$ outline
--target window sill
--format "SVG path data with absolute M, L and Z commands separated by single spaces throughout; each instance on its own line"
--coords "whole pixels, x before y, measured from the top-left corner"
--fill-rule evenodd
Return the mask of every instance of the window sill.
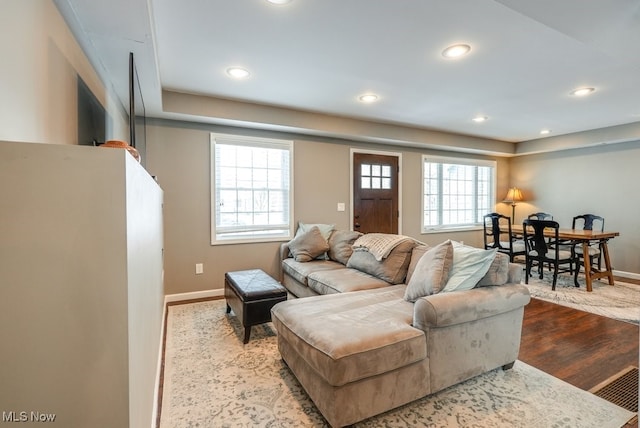
M 479 231 L 483 230 L 483 226 L 465 226 L 463 227 L 446 227 L 435 229 L 430 229 L 422 230 L 421 234 L 423 235 L 443 233 L 465 232 L 470 231 Z
M 287 242 L 291 240 L 291 237 L 271 237 L 267 238 L 240 238 L 236 239 L 216 240 L 211 242 L 211 246 L 231 245 L 240 244 L 255 244 L 260 243 L 283 242 Z

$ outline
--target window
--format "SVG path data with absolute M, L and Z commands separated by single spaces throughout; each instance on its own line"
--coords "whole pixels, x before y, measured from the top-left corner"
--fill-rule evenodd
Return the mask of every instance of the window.
M 495 190 L 495 161 L 489 161 L 423 156 L 423 215 L 422 228 L 425 232 L 456 228 L 471 228 L 480 226 L 483 220 L 483 216 L 493 210 Z
M 361 166 L 361 189 L 391 189 L 391 165 L 367 164 L 363 163 Z
M 215 134 L 211 134 L 212 178 L 212 244 L 288 240 L 292 235 L 292 169 L 293 141 Z

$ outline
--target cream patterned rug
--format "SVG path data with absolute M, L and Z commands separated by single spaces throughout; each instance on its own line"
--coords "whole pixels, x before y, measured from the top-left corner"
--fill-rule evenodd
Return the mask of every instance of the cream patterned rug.
M 539 280 L 536 274 L 529 278 L 528 288 L 532 297 L 569 307 L 628 322 L 639 324 L 640 318 L 640 285 L 625 282 L 616 280 L 614 286 L 610 286 L 606 280 L 597 280 L 592 283 L 592 292 L 587 292 L 584 277 L 579 277 L 580 288 L 575 288 L 573 280 L 573 276 L 568 274 L 559 274 L 555 291 L 551 290 L 552 276 L 549 272 L 543 272 L 544 280 Z
M 196 427 L 279 427 L 326 427 L 326 423 L 295 378 L 281 360 L 276 346 L 276 334 L 270 323 L 253 328 L 249 344 L 242 345 L 243 330 L 234 315 L 226 315 L 224 299 L 204 302 L 170 306 L 168 312 L 164 375 L 160 428 Z M 413 426 L 436 427 L 574 427 L 622 427 L 634 414 L 517 360 L 513 369 L 505 371 L 498 369 L 399 408 L 359 423 L 354 427 L 402 427 Z

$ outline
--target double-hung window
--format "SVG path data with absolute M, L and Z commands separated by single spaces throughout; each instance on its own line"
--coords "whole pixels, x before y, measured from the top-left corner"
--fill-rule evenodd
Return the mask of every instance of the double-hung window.
M 293 141 L 219 134 L 211 133 L 212 196 L 212 233 L 211 240 L 212 244 L 289 240 L 292 235 L 292 201 L 292 187 Z
M 423 232 L 437 231 L 451 229 L 475 228 L 482 225 L 484 215 L 493 211 L 495 196 L 495 177 L 496 161 L 491 161 L 455 158 L 449 158 L 423 155 L 423 162 L 422 205 L 423 209 L 422 222 L 422 228 Z

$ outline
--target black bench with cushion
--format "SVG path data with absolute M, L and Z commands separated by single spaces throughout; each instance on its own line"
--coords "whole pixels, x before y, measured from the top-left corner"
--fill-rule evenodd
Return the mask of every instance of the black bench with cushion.
M 248 343 L 252 326 L 271 321 L 271 309 L 275 304 L 287 299 L 286 289 L 274 279 L 260 269 L 229 272 L 225 273 L 225 284 L 224 293 L 226 301 L 226 314 L 232 310 L 240 321 L 245 330 L 243 343 Z

